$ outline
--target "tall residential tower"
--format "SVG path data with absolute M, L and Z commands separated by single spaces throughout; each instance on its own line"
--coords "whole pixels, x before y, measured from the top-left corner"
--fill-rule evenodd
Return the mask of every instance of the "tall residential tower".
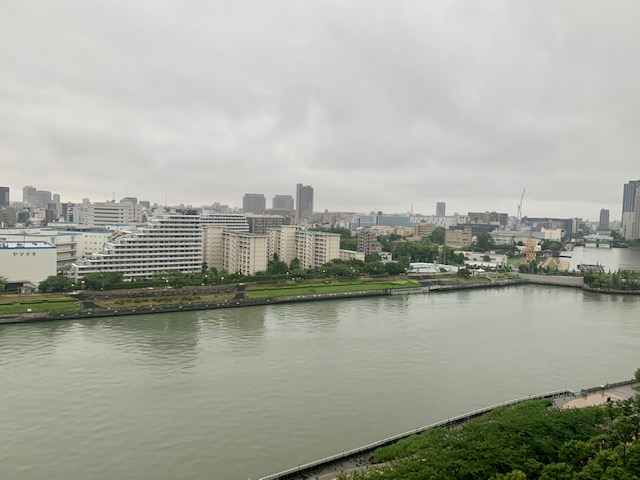
M 295 204 L 296 224 L 312 217 L 313 211 L 314 192 L 312 187 L 307 185 L 297 184 L 296 191 L 296 206 Z

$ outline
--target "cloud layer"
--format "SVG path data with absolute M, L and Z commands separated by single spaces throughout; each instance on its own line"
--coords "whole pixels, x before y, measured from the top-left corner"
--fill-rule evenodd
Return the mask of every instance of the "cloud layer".
M 314 185 L 316 209 L 409 211 L 433 214 L 436 201 L 447 201 L 447 211 L 501 210 L 512 214 L 525 186 L 524 215 L 578 216 L 596 219 L 600 208 L 610 208 L 612 219 L 619 217 L 623 183 L 640 177 L 640 84 L 637 80 L 640 39 L 636 27 L 640 3 L 622 0 L 611 4 L 577 1 L 331 1 L 133 1 L 88 2 L 81 0 L 34 1 L 6 0 L 0 16 L 0 184 L 12 186 L 12 198 L 18 200 L 24 184 L 61 193 L 64 200 L 100 199 L 130 195 L 159 202 L 200 204 L 218 201 L 240 206 L 243 193 L 293 194 L 296 182 Z

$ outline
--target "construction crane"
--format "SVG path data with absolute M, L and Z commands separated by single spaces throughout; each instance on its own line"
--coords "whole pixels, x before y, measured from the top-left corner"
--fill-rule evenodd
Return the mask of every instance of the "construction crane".
M 526 187 L 522 193 L 520 200 L 517 205 L 517 225 L 521 225 L 522 219 L 522 211 L 523 199 L 526 191 Z

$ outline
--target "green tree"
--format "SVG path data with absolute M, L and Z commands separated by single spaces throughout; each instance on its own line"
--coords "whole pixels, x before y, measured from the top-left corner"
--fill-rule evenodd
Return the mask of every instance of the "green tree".
M 298 258 L 295 258 L 291 260 L 289 267 L 290 270 L 296 270 L 301 268 L 301 264 Z
M 446 230 L 444 227 L 436 227 L 432 232 L 430 238 L 432 242 L 439 245 L 443 245 L 445 240 L 445 236 Z
M 111 287 L 112 286 L 123 281 L 123 277 L 122 273 L 116 272 L 98 272 L 96 273 L 91 273 L 84 276 L 82 280 L 86 288 L 92 290 L 99 290 Z
M 397 262 L 387 262 L 384 266 L 384 267 L 389 275 L 399 275 L 406 272 L 406 267 L 405 267 L 401 264 Z
M 62 292 L 69 291 L 73 289 L 74 285 L 73 281 L 67 277 L 61 274 L 57 274 L 59 275 L 50 276 L 40 283 L 37 289 L 42 292 Z
M 340 248 L 344 250 L 348 250 L 355 251 L 357 250 L 357 238 L 353 237 L 351 238 L 341 238 L 340 243 Z
M 268 261 L 266 273 L 270 275 L 283 275 L 289 272 L 288 267 L 286 263 L 280 260 L 274 255 L 274 259 Z
M 491 250 L 495 248 L 495 243 L 492 236 L 488 233 L 481 233 L 477 235 L 476 240 L 475 249 L 484 252 Z
M 376 252 L 371 252 L 373 253 L 366 254 L 365 257 L 365 265 L 366 263 L 375 262 L 380 262 L 381 258 L 380 254 Z
M 4 292 L 6 288 L 7 278 L 3 276 L 0 275 L 0 293 Z

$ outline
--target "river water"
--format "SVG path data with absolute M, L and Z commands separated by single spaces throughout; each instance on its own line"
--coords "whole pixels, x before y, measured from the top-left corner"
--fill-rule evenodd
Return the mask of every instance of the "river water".
M 577 389 L 630 378 L 638 366 L 640 347 L 640 297 L 600 295 L 571 289 L 527 285 L 507 288 L 321 302 L 143 316 L 0 326 L 0 478 L 16 480 L 46 479 L 255 479 L 277 471 L 504 400 L 562 388 Z
M 578 265 L 583 264 L 599 264 L 603 266 L 604 270 L 614 272 L 620 269 L 624 269 L 640 271 L 640 252 L 634 248 L 606 248 L 584 247 L 576 247 L 573 252 L 570 262 L 569 270 L 578 270 Z

